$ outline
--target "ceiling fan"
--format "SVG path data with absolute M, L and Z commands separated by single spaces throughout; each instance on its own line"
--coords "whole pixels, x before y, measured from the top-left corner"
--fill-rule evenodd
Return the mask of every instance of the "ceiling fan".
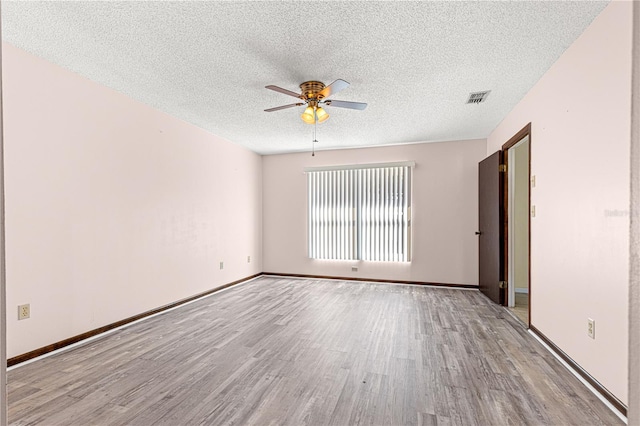
M 347 88 L 350 84 L 342 79 L 337 79 L 327 87 L 323 82 L 315 81 L 309 81 L 305 82 L 300 85 L 301 93 L 297 93 L 274 85 L 265 86 L 265 88 L 301 99 L 301 102 L 285 105 L 263 110 L 266 112 L 271 112 L 289 108 L 307 105 L 301 119 L 306 123 L 310 124 L 321 123 L 329 119 L 329 115 L 321 106 L 332 106 L 336 107 L 360 110 L 364 110 L 368 104 L 364 103 L 334 100 L 327 99 L 327 98 Z

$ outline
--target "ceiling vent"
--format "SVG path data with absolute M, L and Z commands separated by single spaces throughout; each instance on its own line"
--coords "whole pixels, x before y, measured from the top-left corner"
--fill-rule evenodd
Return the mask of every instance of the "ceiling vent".
M 466 103 L 469 104 L 476 104 L 484 102 L 488 96 L 491 91 L 487 91 L 477 92 L 470 93 L 469 97 Z

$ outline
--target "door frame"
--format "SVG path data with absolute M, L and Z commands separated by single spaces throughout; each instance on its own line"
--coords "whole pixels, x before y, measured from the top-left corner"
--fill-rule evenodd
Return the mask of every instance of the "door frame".
M 519 131 L 504 144 L 502 145 L 503 157 L 503 161 L 506 166 L 506 170 L 509 170 L 508 157 L 508 150 L 513 147 L 525 137 L 529 136 L 529 159 L 528 170 L 529 182 L 528 207 L 528 293 L 528 320 L 527 327 L 531 326 L 531 148 L 532 144 L 531 125 L 531 121 Z M 503 251 L 503 275 L 506 280 L 509 275 L 509 201 L 509 180 L 507 176 L 504 180 L 503 191 L 504 200 L 503 205 Z M 508 282 L 507 296 L 504 301 L 507 302 L 509 292 L 513 283 Z

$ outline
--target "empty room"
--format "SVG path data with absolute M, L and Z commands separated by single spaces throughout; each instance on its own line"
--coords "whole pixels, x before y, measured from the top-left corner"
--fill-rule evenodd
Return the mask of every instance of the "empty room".
M 0 191 L 0 360 L 0 425 L 507 425 L 640 425 L 640 96 L 640 7 L 632 1 L 546 2 L 157 1 L 2 1 Z

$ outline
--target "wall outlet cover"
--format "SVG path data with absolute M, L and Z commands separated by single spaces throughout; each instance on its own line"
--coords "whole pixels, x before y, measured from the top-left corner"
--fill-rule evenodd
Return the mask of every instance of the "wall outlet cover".
M 595 339 L 595 320 L 588 318 L 588 328 L 587 333 L 590 338 Z
M 18 305 L 18 320 L 23 320 L 29 318 L 30 318 L 30 304 L 26 304 L 22 305 Z

